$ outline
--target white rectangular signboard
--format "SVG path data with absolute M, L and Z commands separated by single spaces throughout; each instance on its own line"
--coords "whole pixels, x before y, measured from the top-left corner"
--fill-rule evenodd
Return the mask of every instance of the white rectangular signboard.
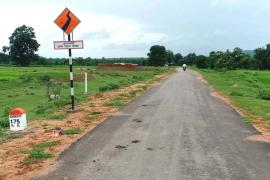
M 83 41 L 81 40 L 77 41 L 54 41 L 54 49 L 57 50 L 75 49 L 83 49 L 84 47 Z

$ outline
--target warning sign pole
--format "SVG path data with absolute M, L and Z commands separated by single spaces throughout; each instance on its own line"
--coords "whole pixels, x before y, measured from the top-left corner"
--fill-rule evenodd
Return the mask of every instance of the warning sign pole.
M 67 45 L 64 43 L 62 43 L 62 45 L 56 42 L 54 42 L 54 45 L 55 49 L 65 49 L 66 45 L 68 48 L 69 56 L 70 76 L 70 86 L 71 90 L 70 91 L 71 99 L 71 103 L 72 105 L 71 110 L 73 111 L 75 110 L 74 87 L 74 82 L 72 56 L 72 49 L 83 49 L 83 42 L 81 41 L 73 41 L 73 31 L 77 26 L 80 22 L 80 20 L 67 8 L 65 8 L 63 12 L 57 17 L 55 21 L 54 21 L 57 26 L 62 29 L 64 33 L 68 35 L 68 45 Z M 62 42 L 65 42 L 65 35 L 63 35 L 64 41 Z M 71 39 L 71 33 L 72 35 L 72 42 Z
M 71 96 L 71 101 L 72 105 L 71 109 L 74 110 L 75 110 L 74 94 L 74 81 L 73 70 L 72 53 L 72 49 L 67 50 L 69 51 L 69 58 L 70 74 L 70 80 Z M 68 41 L 71 41 L 71 36 L 69 33 L 68 37 Z

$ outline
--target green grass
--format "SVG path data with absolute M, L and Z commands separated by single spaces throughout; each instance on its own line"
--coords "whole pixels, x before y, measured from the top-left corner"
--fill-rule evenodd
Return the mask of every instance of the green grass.
M 263 117 L 265 120 L 270 121 L 270 101 L 267 99 L 270 99 L 270 71 L 258 71 L 244 70 L 226 71 L 222 72 L 211 70 L 200 70 L 200 71 L 208 82 L 212 85 L 219 91 L 220 91 L 226 95 L 238 106 L 244 109 L 249 112 L 253 115 Z M 247 122 L 252 122 L 247 119 L 251 117 L 245 117 Z
M 73 129 L 69 129 L 64 131 L 64 134 L 67 135 L 72 135 L 79 134 L 83 131 L 81 129 L 75 128 Z
M 92 112 L 91 115 L 97 115 L 101 114 L 101 112 Z
M 83 119 L 86 121 L 91 121 L 97 118 L 97 116 L 95 115 L 91 115 L 86 117 Z
M 61 143 L 58 141 L 52 141 L 50 142 L 46 142 L 39 144 L 33 146 L 34 149 L 42 149 L 52 147 L 57 145 Z
M 62 120 L 66 118 L 67 117 L 67 113 L 63 113 L 61 114 L 57 114 L 49 116 L 49 119 L 58 120 Z
M 50 158 L 54 157 L 54 154 L 45 152 L 44 150 L 47 148 L 49 148 L 57 145 L 61 143 L 58 141 L 52 141 L 50 142 L 46 142 L 39 144 L 33 146 L 32 149 L 28 150 L 21 151 L 23 152 L 21 153 L 28 154 L 28 157 L 27 157 L 22 161 L 27 164 L 31 164 L 41 160 Z
M 116 97 L 118 98 L 113 99 L 105 104 L 107 106 L 112 106 L 120 108 L 124 106 L 126 104 L 122 101 L 124 100 L 120 97 Z
M 0 112 L 0 127 L 9 127 L 8 114 L 11 109 L 17 107 L 21 107 L 27 111 L 27 117 L 28 121 L 37 120 L 46 118 L 59 120 L 64 119 L 66 115 L 52 115 L 57 111 L 70 103 L 69 72 L 68 66 L 42 67 L 6 67 L 0 66 Z M 111 70 L 99 70 L 94 67 L 74 67 L 74 75 L 75 79 L 74 83 L 75 89 L 75 100 L 76 104 L 86 99 L 86 95 L 84 93 L 84 82 L 82 78 L 80 81 L 75 80 L 82 77 L 85 71 L 89 72 L 88 90 L 89 94 L 107 91 L 109 91 L 140 82 L 145 82 L 155 78 L 154 76 L 170 71 L 170 69 L 158 68 L 141 68 L 135 71 Z M 53 80 L 59 82 L 61 89 L 60 98 L 56 100 L 49 100 L 47 90 L 46 81 Z

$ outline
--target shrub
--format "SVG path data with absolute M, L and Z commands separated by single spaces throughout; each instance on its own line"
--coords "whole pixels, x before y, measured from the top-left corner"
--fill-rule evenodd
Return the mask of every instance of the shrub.
M 9 127 L 9 122 L 7 118 L 9 117 L 2 119 L 0 119 L 0 127 L 5 128 Z
M 115 83 L 110 83 L 110 84 L 103 86 L 102 85 L 99 89 L 100 92 L 103 92 L 115 89 L 119 89 L 120 87 L 120 85 Z
M 119 89 L 120 87 L 120 85 L 115 83 L 110 83 L 109 85 L 112 91 L 114 89 Z
M 25 83 L 29 82 L 33 80 L 33 78 L 34 77 L 28 76 L 23 75 L 19 77 L 20 80 Z
M 74 129 L 69 129 L 64 131 L 65 136 L 66 135 L 70 135 L 79 134 L 83 131 L 80 129 L 76 128 Z
M 232 96 L 244 96 L 244 94 L 240 92 L 234 91 L 229 94 Z
M 270 90 L 267 88 L 263 88 L 259 89 L 259 91 L 258 96 L 262 99 L 266 100 L 270 100 Z
M 49 82 L 51 78 L 47 75 L 42 76 L 41 79 L 40 77 L 41 81 L 45 82 Z

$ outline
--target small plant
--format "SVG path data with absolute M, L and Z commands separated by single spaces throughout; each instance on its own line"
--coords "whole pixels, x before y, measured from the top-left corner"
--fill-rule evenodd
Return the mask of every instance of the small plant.
M 240 92 L 234 91 L 229 94 L 232 96 L 244 96 L 244 94 Z
M 41 81 L 45 82 L 49 82 L 51 78 L 47 75 L 42 76 L 41 79 L 40 77 Z
M 65 119 L 67 117 L 67 113 L 64 113 L 60 114 L 56 114 L 49 116 L 50 119 L 61 120 Z
M 99 91 L 102 92 L 108 91 L 109 89 L 109 87 L 107 86 L 101 86 L 100 88 L 99 86 Z
M 34 149 L 43 149 L 55 146 L 60 144 L 60 141 L 52 141 L 50 142 L 46 142 L 39 144 L 33 146 Z
M 29 154 L 29 156 L 24 159 L 23 162 L 27 164 L 31 164 L 43 159 L 47 159 L 55 156 L 51 153 L 48 153 L 44 151 L 44 149 L 52 147 L 57 145 L 60 144 L 60 141 L 52 141 L 50 142 L 46 142 L 39 144 L 33 146 L 32 149 L 28 150 L 22 151 L 22 153 L 27 154 Z
M 120 85 L 115 83 L 110 83 L 110 84 L 103 86 L 102 85 L 99 89 L 100 92 L 110 91 L 109 90 L 119 89 L 120 87 Z
M 76 128 L 74 129 L 69 129 L 64 131 L 65 136 L 66 135 L 70 135 L 79 134 L 83 131 L 80 129 Z
M 88 116 L 84 118 L 84 120 L 89 121 L 91 121 L 97 118 L 97 116 L 95 115 L 90 115 L 92 116 Z
M 5 108 L 4 106 L 4 111 L 3 116 L 8 116 L 10 111 L 12 110 L 12 107 L 10 106 L 6 106 Z
M 252 124 L 253 122 L 251 118 L 250 117 L 244 116 L 243 118 L 246 123 L 248 124 Z
M 101 112 L 92 112 L 91 115 L 97 115 L 101 114 Z
M 45 152 L 41 149 L 31 149 L 33 150 L 29 150 L 24 152 L 25 154 L 29 154 L 29 156 L 24 159 L 23 162 L 26 164 L 31 164 L 38 161 L 42 159 L 46 159 L 50 158 L 54 156 L 52 153 L 47 153 Z
M 29 82 L 33 80 L 33 78 L 34 77 L 28 76 L 23 75 L 19 77 L 20 80 L 25 83 Z
M 119 98 L 116 98 L 110 101 L 105 104 L 107 106 L 114 106 L 120 108 L 124 106 L 124 103 L 122 98 L 118 97 Z
M 266 100 L 270 100 L 270 90 L 267 88 L 263 88 L 259 89 L 259 91 L 258 96 L 262 99 Z
M 0 119 L 0 127 L 4 128 L 8 128 L 9 126 L 9 122 L 7 118 L 2 118 L 4 119 Z

